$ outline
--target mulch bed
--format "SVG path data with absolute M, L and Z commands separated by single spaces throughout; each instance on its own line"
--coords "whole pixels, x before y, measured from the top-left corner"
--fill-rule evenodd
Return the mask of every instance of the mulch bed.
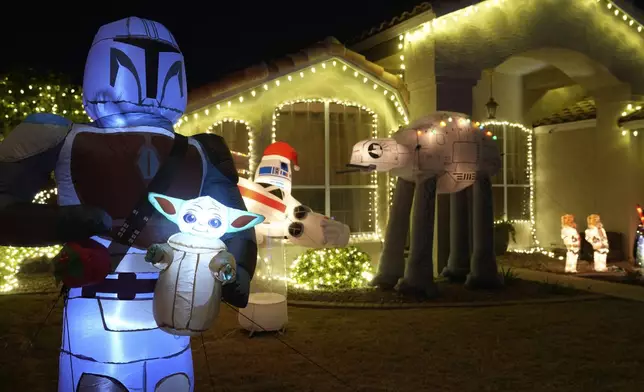
M 575 276 L 591 279 L 631 285 L 644 286 L 644 276 L 632 264 L 622 261 L 608 263 L 609 272 L 594 272 L 592 261 L 579 260 L 577 267 L 578 272 Z M 566 261 L 551 258 L 541 254 L 532 254 L 508 253 L 508 254 L 498 257 L 498 261 L 501 266 L 507 268 L 523 268 L 559 274 L 565 274 L 564 267 Z
M 569 296 L 589 295 L 588 293 L 571 288 L 567 286 L 529 281 L 514 277 L 508 280 L 505 288 L 498 290 L 469 290 L 462 284 L 451 283 L 441 280 L 437 282 L 440 295 L 436 298 L 431 299 L 403 296 L 394 291 L 384 291 L 374 288 L 367 288 L 344 290 L 325 290 L 307 291 L 299 289 L 289 288 L 288 295 L 288 300 L 322 302 L 350 303 L 408 304 L 413 303 L 447 303 L 511 301 L 535 299 L 545 299 Z

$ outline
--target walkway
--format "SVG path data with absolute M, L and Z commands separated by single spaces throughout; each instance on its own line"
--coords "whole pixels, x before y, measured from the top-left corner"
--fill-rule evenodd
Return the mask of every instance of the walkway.
M 523 279 L 541 282 L 546 281 L 549 283 L 556 283 L 569 286 L 577 289 L 619 298 L 637 301 L 644 302 L 644 287 L 620 283 L 616 283 L 603 281 L 571 275 L 564 275 L 541 271 L 519 268 L 512 268 L 513 271 L 517 273 L 518 277 Z

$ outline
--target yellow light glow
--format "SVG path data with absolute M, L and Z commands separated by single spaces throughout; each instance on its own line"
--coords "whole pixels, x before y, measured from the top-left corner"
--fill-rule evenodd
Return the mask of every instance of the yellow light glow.
M 403 124 L 409 124 L 406 106 L 402 105 L 398 93 L 385 90 L 384 95 L 389 97 L 400 116 Z M 370 80 L 373 84 L 374 90 L 378 88 L 380 81 L 368 75 L 362 75 L 363 83 L 367 84 Z M 247 98 L 239 99 L 243 94 L 248 93 L 251 97 L 255 97 L 259 98 L 260 94 L 259 95 L 255 89 L 244 92 L 240 92 L 237 98 L 242 102 L 246 102 Z M 293 81 L 292 75 L 299 74 L 302 79 L 306 75 L 301 71 L 296 71 L 286 76 L 289 81 Z M 187 116 L 174 127 L 178 129 L 188 121 Z M 337 64 L 339 62 L 343 63 L 342 69 L 346 70 L 349 66 L 339 59 L 332 60 Z M 311 72 L 317 75 L 325 73 L 318 72 L 314 72 L 316 68 L 311 66 Z M 361 76 L 358 70 L 353 70 L 354 76 L 355 77 Z M 264 84 L 263 88 L 266 92 L 269 88 L 269 84 Z M 276 79 L 275 84 L 276 87 L 280 87 L 280 81 Z M 218 102 L 215 106 L 219 110 L 221 110 L 221 106 Z M 227 101 L 228 107 L 232 105 L 231 101 Z
M 70 120 L 77 122 L 84 122 L 91 121 L 84 110 L 81 97 L 74 88 L 56 85 L 28 85 L 26 89 L 17 87 L 13 89 L 9 88 L 3 91 L 8 95 L 0 97 L 4 115 L 5 127 L 12 127 L 23 120 L 23 116 L 33 113 L 51 113 L 71 116 Z M 16 276 L 20 269 L 20 265 L 26 260 L 30 260 L 38 258 L 52 258 L 59 252 L 60 246 L 30 248 L 0 247 L 0 292 L 9 292 L 19 287 L 19 281 Z M 33 199 L 32 203 L 43 204 L 47 202 L 57 194 L 56 188 L 38 192 Z M 0 78 L 0 86 L 12 86 L 14 82 L 7 77 Z M 26 93 L 29 98 L 24 98 Z M 0 134 L 0 142 L 3 138 Z M 13 96 L 15 90 L 16 96 Z

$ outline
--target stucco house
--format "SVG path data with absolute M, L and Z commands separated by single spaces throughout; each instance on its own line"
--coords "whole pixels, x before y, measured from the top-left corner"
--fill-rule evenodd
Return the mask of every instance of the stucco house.
M 203 132 L 213 132 L 223 135 L 234 155 L 240 175 L 251 176 L 265 148 L 276 140 L 288 142 L 298 151 L 300 171 L 294 173 L 293 196 L 316 211 L 333 217 L 349 225 L 353 234 L 351 241 L 358 244 L 376 260 L 381 247 L 380 237 L 386 225 L 389 176 L 379 174 L 337 174 L 349 161 L 352 145 L 359 140 L 372 137 L 386 137 L 393 131 L 408 122 L 408 93 L 401 79 L 363 56 L 346 48 L 335 39 L 330 38 L 302 51 L 242 70 L 219 81 L 191 93 L 187 114 L 176 126 L 177 131 L 187 135 Z M 288 257 L 293 258 L 301 250 L 291 246 Z
M 623 234 L 621 244 L 611 245 L 629 257 L 638 220 L 634 205 L 644 202 L 644 149 L 640 128 L 644 128 L 644 54 L 644 29 L 636 10 L 628 5 L 608 0 L 489 0 L 430 5 L 426 2 L 367 31 L 344 46 L 331 39 L 296 54 L 245 70 L 192 94 L 187 115 L 177 129 L 186 134 L 206 131 L 221 132 L 235 150 L 250 157 L 239 166 L 251 170 L 263 148 L 276 138 L 291 143 L 300 152 L 302 172 L 295 179 L 295 196 L 312 207 L 347 222 L 356 234 L 355 241 L 372 241 L 374 251 L 386 224 L 387 208 L 393 189 L 387 176 L 335 175 L 346 162 L 353 142 L 372 135 L 387 136 L 389 132 L 434 110 L 448 110 L 466 113 L 493 128 L 503 151 L 504 169 L 494 180 L 496 220 L 512 220 L 518 233 L 515 249 L 547 249 L 560 247 L 560 215 L 574 213 L 580 230 L 586 229 L 585 217 L 593 212 L 601 215 L 607 230 Z M 438 197 L 436 263 L 438 270 L 445 264 L 449 242 L 449 195 Z

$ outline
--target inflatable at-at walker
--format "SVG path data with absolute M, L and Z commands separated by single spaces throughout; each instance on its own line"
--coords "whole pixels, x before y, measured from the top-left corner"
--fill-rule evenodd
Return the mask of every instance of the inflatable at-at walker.
M 184 58 L 174 37 L 162 24 L 131 16 L 101 27 L 91 45 L 84 74 L 83 103 L 92 123 L 74 124 L 57 115 L 40 113 L 29 115 L 0 145 L 0 221 L 13 223 L 0 226 L 0 245 L 37 246 L 66 243 L 57 260 L 59 277 L 67 287 L 63 317 L 63 335 L 59 366 L 58 392 L 107 391 L 191 392 L 195 389 L 190 337 L 168 333 L 157 324 L 153 305 L 160 269 L 145 258 L 152 244 L 163 244 L 179 231 L 176 224 L 155 210 L 148 196 L 152 192 L 183 201 L 208 196 L 230 209 L 243 213 L 245 206 L 237 185 L 238 178 L 231 154 L 222 138 L 210 133 L 187 138 L 174 133 L 173 125 L 185 111 L 187 98 Z M 221 281 L 221 298 L 231 305 L 242 308 L 246 306 L 257 259 L 256 237 L 252 229 L 224 233 L 221 240 L 230 254 L 203 272 L 215 274 Z M 43 186 L 53 170 L 58 187 L 58 206 L 31 204 L 32 198 Z
M 266 218 L 264 222 L 255 227 L 260 253 L 267 254 L 260 259 L 258 266 L 258 278 L 253 281 L 248 306 L 240 311 L 238 319 L 241 326 L 252 334 L 257 331 L 279 331 L 284 329 L 288 319 L 286 292 L 286 282 L 274 277 L 285 277 L 287 269 L 285 263 L 286 253 L 283 248 L 285 242 L 295 246 L 307 248 L 346 247 L 349 241 L 350 233 L 349 226 L 314 211 L 291 196 L 293 171 L 299 171 L 297 151 L 286 142 L 275 142 L 266 148 L 257 169 L 253 180 L 240 178 L 238 185 L 247 209 Z M 260 279 L 261 269 L 266 269 L 264 279 Z
M 502 285 L 498 272 L 493 246 L 493 205 L 491 179 L 500 169 L 502 162 L 498 147 L 491 132 L 474 123 L 462 113 L 438 111 L 421 118 L 394 133 L 391 138 L 367 139 L 354 144 L 347 172 L 386 172 L 398 177 L 377 274 L 371 284 L 386 289 L 395 289 L 402 293 L 427 296 L 437 296 L 437 288 L 434 279 L 434 264 L 433 255 L 435 210 L 437 194 L 450 194 L 450 242 L 448 263 L 442 274 L 452 280 L 463 281 L 471 288 L 494 288 Z M 405 264 L 404 252 L 408 233 L 411 239 L 410 254 Z M 470 225 L 469 210 L 472 217 Z

